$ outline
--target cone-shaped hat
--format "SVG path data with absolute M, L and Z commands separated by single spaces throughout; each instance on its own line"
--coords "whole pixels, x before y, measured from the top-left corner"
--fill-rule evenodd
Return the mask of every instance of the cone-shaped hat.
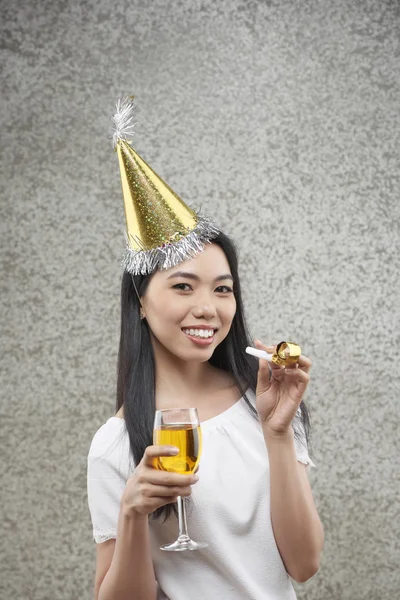
M 218 230 L 208 218 L 200 215 L 184 203 L 174 191 L 169 187 L 133 149 L 127 138 L 132 134 L 134 105 L 133 97 L 117 102 L 117 111 L 113 119 L 115 126 L 113 141 L 118 155 L 121 176 L 127 228 L 127 248 L 123 261 L 124 269 L 133 274 L 148 274 L 157 269 L 166 269 L 196 255 L 204 249 L 204 243 L 209 242 L 218 234 Z

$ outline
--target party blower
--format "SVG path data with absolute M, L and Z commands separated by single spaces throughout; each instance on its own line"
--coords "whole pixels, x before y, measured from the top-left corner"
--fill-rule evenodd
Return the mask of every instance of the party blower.
M 301 350 L 300 346 L 292 342 L 286 342 L 284 341 L 279 343 L 276 347 L 275 353 L 271 354 L 265 351 L 251 347 L 246 347 L 246 353 L 247 353 L 256 357 L 261 358 L 278 365 L 284 367 L 292 365 L 299 361 Z

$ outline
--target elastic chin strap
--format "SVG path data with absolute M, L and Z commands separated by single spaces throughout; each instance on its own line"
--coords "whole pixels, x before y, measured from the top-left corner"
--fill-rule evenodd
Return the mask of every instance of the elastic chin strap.
M 133 275 L 131 275 L 132 282 L 137 296 L 139 301 L 140 307 L 142 307 L 142 305 L 140 297 L 137 289 L 135 284 Z

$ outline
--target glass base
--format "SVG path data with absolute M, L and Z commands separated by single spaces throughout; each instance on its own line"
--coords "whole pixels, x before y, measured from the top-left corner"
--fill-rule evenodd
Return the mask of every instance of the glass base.
M 175 542 L 161 546 L 160 549 L 164 551 L 177 551 L 196 550 L 208 547 L 208 544 L 203 542 L 196 542 L 192 540 L 186 536 L 180 536 Z

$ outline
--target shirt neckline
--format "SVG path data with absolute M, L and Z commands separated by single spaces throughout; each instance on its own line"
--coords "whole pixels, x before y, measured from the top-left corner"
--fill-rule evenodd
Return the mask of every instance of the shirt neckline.
M 208 430 L 226 419 L 234 414 L 243 406 L 244 400 L 244 396 L 241 396 L 235 403 L 225 410 L 217 415 L 206 420 L 200 423 L 202 431 Z M 125 419 L 114 415 L 107 420 L 116 420 L 120 421 L 125 425 Z M 250 387 L 245 391 L 246 395 L 251 393 L 251 389 Z

